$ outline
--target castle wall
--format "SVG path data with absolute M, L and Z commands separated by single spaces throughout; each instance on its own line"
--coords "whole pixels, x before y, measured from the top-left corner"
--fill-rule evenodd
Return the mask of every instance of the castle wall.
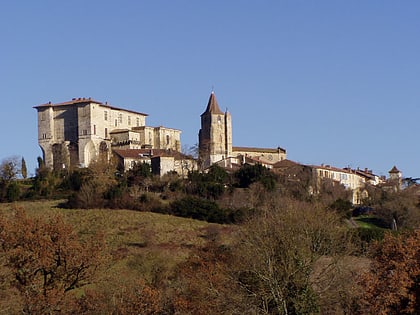
M 38 110 L 38 142 L 43 152 L 43 156 L 46 166 L 50 168 L 59 169 L 64 167 L 87 166 L 101 154 L 109 155 L 111 151 L 111 139 L 116 147 L 134 149 L 145 147 L 170 149 L 180 151 L 181 147 L 180 137 L 181 131 L 174 129 L 162 127 L 146 127 L 146 114 L 136 112 L 115 107 L 88 99 L 78 98 L 71 101 L 57 104 L 46 104 L 34 107 Z M 112 131 L 123 130 L 122 133 Z

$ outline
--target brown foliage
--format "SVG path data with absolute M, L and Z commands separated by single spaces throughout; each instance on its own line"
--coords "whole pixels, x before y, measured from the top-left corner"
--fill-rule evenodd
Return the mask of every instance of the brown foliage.
M 360 282 L 365 289 L 361 303 L 366 312 L 373 314 L 415 314 L 420 308 L 420 229 L 408 234 L 395 236 L 390 233 L 386 234 L 383 241 L 376 243 L 374 247 L 373 262 L 369 271 L 362 278 Z
M 11 279 L 12 285 L 18 289 L 24 301 L 24 312 L 30 314 L 49 314 L 59 309 L 67 292 L 88 283 L 91 279 L 94 270 L 100 262 L 100 253 L 103 247 L 103 241 L 100 236 L 96 236 L 88 242 L 81 241 L 70 225 L 66 224 L 59 215 L 46 220 L 28 217 L 22 209 L 17 209 L 10 219 L 0 217 L 0 232 L 1 250 L 4 254 L 5 264 L 15 279 Z
M 230 267 L 231 254 L 229 250 L 222 246 L 218 246 L 216 241 L 210 241 L 203 249 L 195 251 L 185 263 L 181 265 L 178 271 L 178 280 L 177 293 L 172 302 L 175 314 L 238 314 L 255 313 L 247 302 L 246 295 L 238 283 L 233 277 Z
M 319 300 L 321 296 L 315 288 L 325 287 L 325 282 L 321 284 L 319 278 L 310 276 L 313 272 L 315 263 L 322 257 L 330 257 L 327 264 L 323 264 L 321 273 L 336 273 L 336 265 L 340 258 L 349 254 L 350 250 L 348 230 L 341 226 L 340 219 L 335 213 L 326 211 L 309 203 L 286 199 L 279 200 L 277 205 L 273 204 L 243 226 L 242 240 L 237 248 L 236 255 L 237 260 L 236 267 L 240 275 L 239 280 L 252 294 L 254 304 L 260 306 L 260 311 L 264 313 L 287 314 L 314 313 L 319 311 L 321 305 L 327 303 Z M 335 291 L 338 295 L 338 287 Z
M 404 190 L 396 192 L 386 192 L 375 208 L 378 215 L 380 217 L 391 227 L 393 219 L 395 221 L 398 229 L 405 228 L 416 228 L 420 226 L 420 218 L 419 197 L 416 190 L 414 188 L 408 188 Z

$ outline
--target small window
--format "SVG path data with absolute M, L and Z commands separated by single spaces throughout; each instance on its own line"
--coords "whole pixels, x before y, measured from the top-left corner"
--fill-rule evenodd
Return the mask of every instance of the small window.
M 166 145 L 169 145 L 170 143 L 170 136 L 168 135 L 166 135 Z
M 105 138 L 108 138 L 108 130 L 109 129 L 105 128 Z
M 107 121 L 108 119 L 108 111 L 104 111 L 104 120 Z
M 96 125 L 93 126 L 94 132 L 93 132 L 95 136 L 96 134 Z
M 128 125 L 131 125 L 131 116 L 128 116 Z
M 136 119 L 136 126 L 139 127 L 140 125 L 140 120 L 138 116 Z
M 44 121 L 45 119 L 45 112 L 41 112 L 41 121 Z
M 122 119 L 123 121 L 122 117 L 122 114 L 120 113 L 118 117 L 119 123 L 122 124 Z
M 83 135 L 87 135 L 87 130 L 85 128 L 83 131 Z
M 119 126 L 118 125 L 118 121 L 119 120 L 115 119 L 115 127 Z

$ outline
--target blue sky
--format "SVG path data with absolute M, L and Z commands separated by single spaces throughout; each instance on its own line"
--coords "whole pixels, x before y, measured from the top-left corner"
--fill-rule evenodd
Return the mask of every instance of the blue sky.
M 65 1 L 3 1 L 0 5 L 0 81 L 1 135 L 0 160 L 13 155 L 24 156 L 32 174 L 41 151 L 37 144 L 37 129 L 36 112 L 32 107 L 50 101 L 54 103 L 69 100 L 74 97 L 89 97 L 115 105 L 149 114 L 147 125 L 162 125 L 182 130 L 182 145 L 197 144 L 201 116 L 213 86 L 221 108 L 231 111 L 233 124 L 233 144 L 237 146 L 282 147 L 287 150 L 288 158 L 306 164 L 330 164 L 338 167 L 369 168 L 379 175 L 386 175 L 394 164 L 408 177 L 420 177 L 420 147 L 417 141 L 420 112 L 420 1 L 298 1 L 250 1 L 244 0 L 186 1 L 178 0 L 128 1 L 81 0 Z

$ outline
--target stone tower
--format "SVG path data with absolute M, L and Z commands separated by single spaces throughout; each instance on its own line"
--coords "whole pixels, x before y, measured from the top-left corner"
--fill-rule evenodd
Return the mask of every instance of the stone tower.
M 232 130 L 231 115 L 226 111 L 225 113 L 220 110 L 216 97 L 212 90 L 205 112 L 201 116 L 201 128 L 199 132 L 199 155 L 202 162 L 202 166 L 204 169 L 210 166 L 214 163 L 232 156 Z

